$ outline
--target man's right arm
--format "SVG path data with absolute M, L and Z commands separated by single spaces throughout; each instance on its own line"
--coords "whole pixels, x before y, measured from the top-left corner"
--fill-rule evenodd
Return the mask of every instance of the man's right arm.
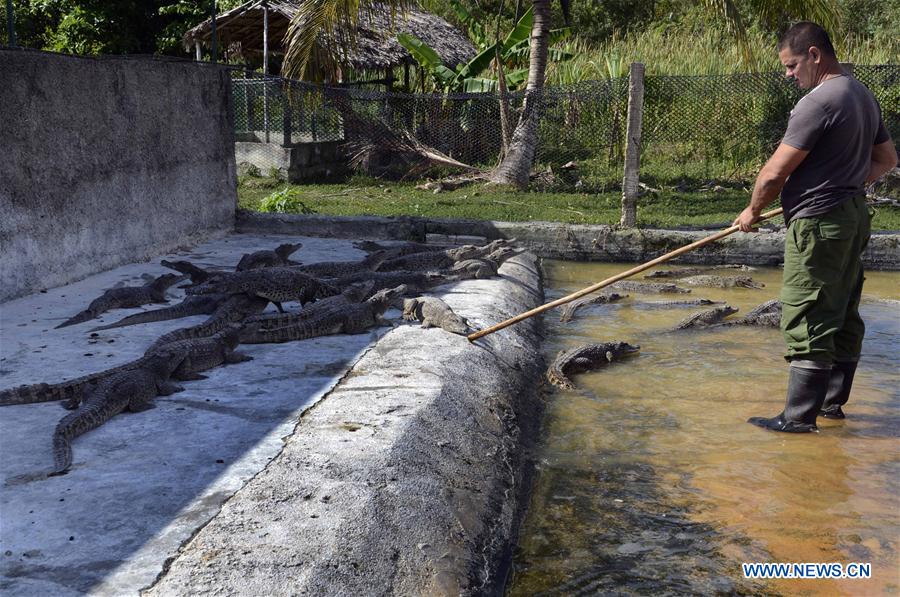
M 890 138 L 887 141 L 874 145 L 872 151 L 871 163 L 869 172 L 865 180 L 866 187 L 876 181 L 898 165 L 898 158 L 896 150 Z

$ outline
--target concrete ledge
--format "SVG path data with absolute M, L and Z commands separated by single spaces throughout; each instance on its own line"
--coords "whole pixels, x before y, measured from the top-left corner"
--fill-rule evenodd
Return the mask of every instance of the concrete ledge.
M 510 222 L 426 219 L 422 218 L 351 217 L 268 214 L 238 210 L 236 226 L 239 231 L 261 231 L 275 225 L 277 232 L 345 238 L 424 240 L 427 235 L 450 237 L 475 236 L 487 239 L 516 238 L 538 256 L 546 258 L 581 261 L 614 261 L 641 262 L 649 260 L 712 234 L 715 230 L 680 231 L 676 230 L 642 229 L 622 230 L 603 225 L 576 225 L 548 222 Z M 751 265 L 777 265 L 783 261 L 784 231 L 764 230 L 755 234 L 738 233 L 684 255 L 678 260 L 683 263 L 741 263 Z M 865 267 L 882 270 L 900 270 L 900 233 L 874 233 L 864 257 Z
M 198 594 L 214 587 L 228 594 L 279 595 L 429 594 L 494 593 L 502 592 L 523 498 L 529 486 L 526 458 L 538 431 L 541 409 L 536 389 L 544 366 L 539 352 L 538 321 L 533 319 L 482 339 L 477 345 L 438 329 L 403 326 L 390 332 L 365 354 L 336 388 L 304 415 L 281 454 L 225 505 L 219 515 L 197 534 L 146 595 Z M 481 328 L 541 303 L 539 273 L 534 256 L 524 255 L 503 265 L 503 279 L 465 282 L 443 298 Z

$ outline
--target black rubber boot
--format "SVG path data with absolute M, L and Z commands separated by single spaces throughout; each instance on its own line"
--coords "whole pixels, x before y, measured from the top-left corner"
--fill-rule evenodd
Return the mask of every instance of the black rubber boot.
M 848 402 L 855 373 L 857 366 L 857 362 L 835 362 L 832 369 L 825 401 L 818 415 L 830 419 L 843 419 L 846 417 L 841 407 Z
M 823 368 L 809 369 L 791 365 L 785 410 L 774 418 L 754 417 L 750 418 L 748 422 L 757 426 L 774 431 L 797 433 L 817 432 L 816 418 L 824 402 L 829 385 L 830 369 Z

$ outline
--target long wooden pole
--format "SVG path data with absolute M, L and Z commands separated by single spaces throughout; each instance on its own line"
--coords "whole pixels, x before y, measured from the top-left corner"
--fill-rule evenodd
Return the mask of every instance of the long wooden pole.
M 739 230 L 739 226 L 735 225 L 663 255 L 659 257 L 571 294 L 523 313 L 490 327 L 466 336 L 471 343 L 482 337 L 519 322 L 538 314 L 594 292 L 602 288 L 646 270 L 692 250 L 721 239 Z M 760 215 L 759 222 L 781 214 L 783 209 L 779 208 Z

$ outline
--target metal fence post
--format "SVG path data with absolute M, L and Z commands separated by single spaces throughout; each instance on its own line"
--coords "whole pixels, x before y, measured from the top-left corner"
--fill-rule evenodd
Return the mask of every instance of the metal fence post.
M 16 44 L 13 5 L 12 0 L 6 0 L 7 23 L 8 45 L 12 47 L 16 46 Z
M 622 210 L 620 226 L 633 228 L 636 224 L 636 212 L 639 182 L 640 153 L 644 87 L 644 73 L 645 69 L 643 63 L 632 63 L 630 67 L 629 82 L 629 95 L 627 119 L 625 158 L 623 183 Z

